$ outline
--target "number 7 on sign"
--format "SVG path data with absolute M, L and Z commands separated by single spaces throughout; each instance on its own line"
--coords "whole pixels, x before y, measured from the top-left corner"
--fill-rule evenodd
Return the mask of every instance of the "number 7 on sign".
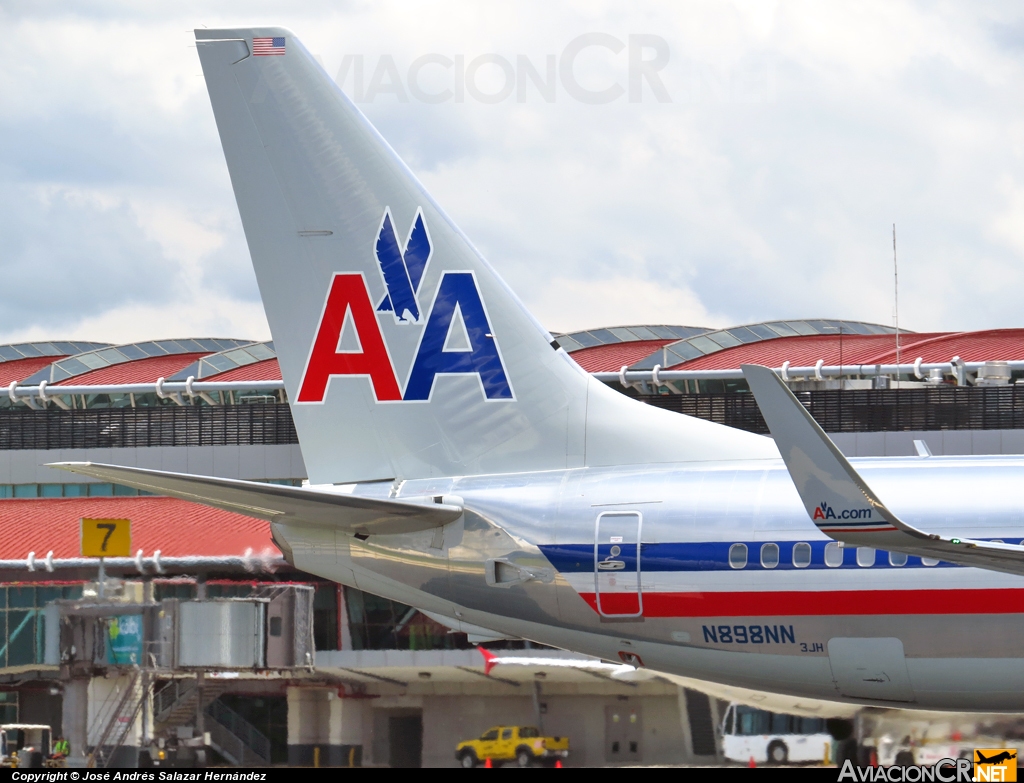
M 131 557 L 131 524 L 129 519 L 98 519 L 82 518 L 81 523 L 81 556 L 86 557 Z

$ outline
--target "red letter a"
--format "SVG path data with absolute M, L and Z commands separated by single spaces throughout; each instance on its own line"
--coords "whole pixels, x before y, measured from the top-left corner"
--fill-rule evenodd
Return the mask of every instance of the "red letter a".
M 401 400 L 401 395 L 393 369 L 363 278 L 361 274 L 335 274 L 299 391 L 297 403 L 323 402 L 328 382 L 332 376 L 369 376 L 377 401 L 390 401 Z M 362 351 L 351 353 L 337 353 L 346 314 L 350 311 Z

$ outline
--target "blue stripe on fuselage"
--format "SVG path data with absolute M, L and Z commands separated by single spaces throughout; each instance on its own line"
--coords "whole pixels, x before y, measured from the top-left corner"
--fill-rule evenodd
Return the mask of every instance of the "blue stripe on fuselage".
M 832 570 L 837 567 L 826 566 L 824 559 L 825 546 L 830 542 L 819 541 L 811 542 L 784 541 L 776 542 L 728 542 L 658 543 L 641 543 L 642 571 L 664 571 L 769 570 L 796 570 L 817 569 Z M 562 572 L 594 572 L 594 544 L 557 544 L 538 546 L 556 569 Z M 744 569 L 731 569 L 728 558 L 730 547 L 737 543 L 745 543 L 748 550 L 748 562 Z M 804 569 L 797 569 L 792 563 L 792 549 L 796 543 L 809 543 L 811 550 L 811 564 Z M 777 543 L 780 548 L 778 565 L 773 569 L 764 568 L 760 563 L 760 549 L 766 543 Z M 923 565 L 920 557 L 910 556 L 905 566 L 890 566 L 887 552 L 876 550 L 874 567 L 895 568 L 936 567 Z M 856 563 L 857 547 L 844 547 L 842 568 L 867 568 Z M 636 570 L 635 556 L 630 545 L 618 559 L 623 560 L 627 570 Z M 600 544 L 599 559 L 609 557 L 611 544 Z M 939 566 L 950 567 L 954 565 L 940 561 Z

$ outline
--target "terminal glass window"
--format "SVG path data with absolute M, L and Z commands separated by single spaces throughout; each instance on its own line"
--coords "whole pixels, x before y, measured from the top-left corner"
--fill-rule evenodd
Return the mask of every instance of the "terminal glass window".
M 824 559 L 827 566 L 834 568 L 842 565 L 844 556 L 843 549 L 840 543 L 836 542 L 831 542 L 826 545 L 824 552 Z
M 804 568 L 810 566 L 812 551 L 810 545 L 805 542 L 800 542 L 794 545 L 792 555 L 792 559 L 794 567 L 799 568 Z
M 857 547 L 856 558 L 858 566 L 863 567 L 869 567 L 874 565 L 876 556 L 874 548 L 866 547 Z
M 339 612 L 341 604 L 341 586 L 332 583 L 326 584 L 316 584 L 313 605 L 314 620 L 313 625 L 315 650 L 332 650 L 341 649 L 339 634 Z
M 42 663 L 45 649 L 45 627 L 43 612 L 45 606 L 55 600 L 80 598 L 82 591 L 81 585 L 48 585 L 44 586 L 18 586 L 0 587 L 0 668 L 30 665 Z
M 411 607 L 351 588 L 345 588 L 344 594 L 353 649 L 399 649 L 406 650 L 429 649 L 467 649 L 471 647 L 464 635 L 450 633 L 448 628 L 432 620 Z
M 900 567 L 904 566 L 907 563 L 908 557 L 905 553 L 899 552 L 889 552 L 888 558 L 891 566 Z
M 0 692 L 0 724 L 5 724 L 18 723 L 18 693 L 15 691 Z
M 206 594 L 208 599 L 221 598 L 246 598 L 251 596 L 254 592 L 256 588 L 252 583 L 228 582 L 220 583 L 208 583 L 206 586 Z
M 746 545 L 742 543 L 735 543 L 730 547 L 728 557 L 730 567 L 734 569 L 741 569 L 746 566 L 748 557 L 748 550 Z
M 154 597 L 157 602 L 167 599 L 192 600 L 195 598 L 195 583 L 191 581 L 154 581 Z
M 72 497 L 105 496 L 144 496 L 153 494 L 147 491 L 106 483 L 84 482 L 82 483 L 54 483 L 0 484 L 0 498 L 49 498 Z
M 779 548 L 777 544 L 773 543 L 767 543 L 761 546 L 760 560 L 763 567 L 771 569 L 777 567 L 779 560 Z

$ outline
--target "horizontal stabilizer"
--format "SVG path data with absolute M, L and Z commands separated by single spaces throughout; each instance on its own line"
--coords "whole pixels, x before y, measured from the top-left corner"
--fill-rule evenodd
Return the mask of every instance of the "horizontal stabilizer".
M 363 535 L 408 533 L 436 528 L 455 520 L 463 513 L 461 506 L 448 503 L 406 501 L 360 497 L 341 492 L 305 487 L 294 487 L 231 479 L 209 477 L 85 462 L 53 463 L 49 466 L 159 494 L 166 495 L 268 520 L 313 525 Z
M 870 547 L 1024 576 L 1024 547 L 927 533 L 905 523 L 888 509 L 775 372 L 760 365 L 743 365 L 742 370 L 774 439 L 809 516 L 818 529 L 830 537 L 847 545 Z

